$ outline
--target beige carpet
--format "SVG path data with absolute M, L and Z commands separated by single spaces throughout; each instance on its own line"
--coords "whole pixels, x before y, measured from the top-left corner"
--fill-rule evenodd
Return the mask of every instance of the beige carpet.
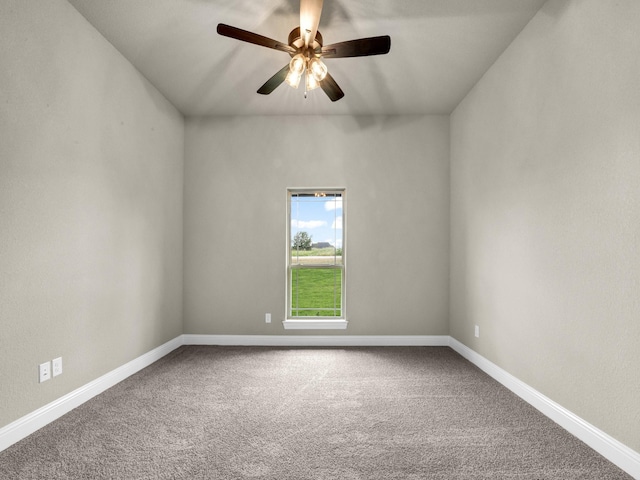
M 316 349 L 188 346 L 179 349 L 15 445 L 0 454 L 0 479 L 337 479 L 352 480 L 387 479 L 627 479 L 631 478 L 447 347 L 332 348 Z

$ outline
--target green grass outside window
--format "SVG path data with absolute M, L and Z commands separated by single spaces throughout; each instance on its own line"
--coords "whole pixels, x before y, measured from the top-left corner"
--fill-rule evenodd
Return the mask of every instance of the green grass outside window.
M 342 270 L 333 268 L 296 268 L 291 270 L 291 316 L 296 317 L 318 316 L 323 317 L 341 317 Z

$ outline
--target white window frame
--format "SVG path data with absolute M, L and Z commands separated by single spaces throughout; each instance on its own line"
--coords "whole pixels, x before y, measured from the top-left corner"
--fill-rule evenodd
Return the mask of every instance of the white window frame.
M 302 329 L 309 330 L 320 329 L 324 330 L 331 329 L 346 329 L 348 323 L 346 319 L 346 225 L 346 188 L 317 188 L 288 188 L 286 195 L 286 274 L 286 282 L 285 318 L 283 325 L 285 329 Z M 292 217 L 291 206 L 291 196 L 302 194 L 340 194 L 342 199 L 342 265 L 330 264 L 319 266 L 319 268 L 333 268 L 341 270 L 341 317 L 292 317 L 292 311 L 291 287 L 292 269 L 301 268 L 308 268 L 309 266 L 302 266 L 292 265 L 291 224 Z

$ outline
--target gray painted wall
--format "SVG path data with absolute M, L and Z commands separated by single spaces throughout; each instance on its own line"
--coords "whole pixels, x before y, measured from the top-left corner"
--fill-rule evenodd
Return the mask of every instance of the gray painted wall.
M 341 116 L 319 117 L 233 117 L 186 120 L 185 193 L 185 291 L 184 304 L 185 334 L 283 334 L 320 333 L 316 331 L 284 331 L 281 323 L 285 314 L 286 187 L 346 187 L 347 265 L 347 330 L 332 334 L 448 334 L 449 154 L 448 116 L 357 117 Z M 273 323 L 267 325 L 264 321 L 265 312 L 273 313 Z
M 640 2 L 627 0 L 617 2 L 581 1 L 549 1 L 451 115 L 452 242 L 451 253 L 451 335 L 504 369 L 635 450 L 640 451 L 640 117 L 640 37 L 638 33 Z M 480 325 L 480 339 L 472 335 L 475 324 Z
M 0 4 L 0 264 L 0 427 L 21 417 L 166 342 L 182 333 L 182 202 L 184 126 L 182 116 L 65 0 L 30 1 L 4 0 Z M 37 383 L 37 364 L 63 356 L 63 375 L 43 383 Z

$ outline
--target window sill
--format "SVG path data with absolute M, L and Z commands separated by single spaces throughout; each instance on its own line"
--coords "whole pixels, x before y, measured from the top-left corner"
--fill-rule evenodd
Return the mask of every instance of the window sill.
M 313 320 L 289 319 L 282 322 L 285 330 L 302 329 L 314 329 L 312 330 L 320 329 L 343 330 L 347 328 L 348 323 L 345 319 L 337 320 L 329 319 Z

